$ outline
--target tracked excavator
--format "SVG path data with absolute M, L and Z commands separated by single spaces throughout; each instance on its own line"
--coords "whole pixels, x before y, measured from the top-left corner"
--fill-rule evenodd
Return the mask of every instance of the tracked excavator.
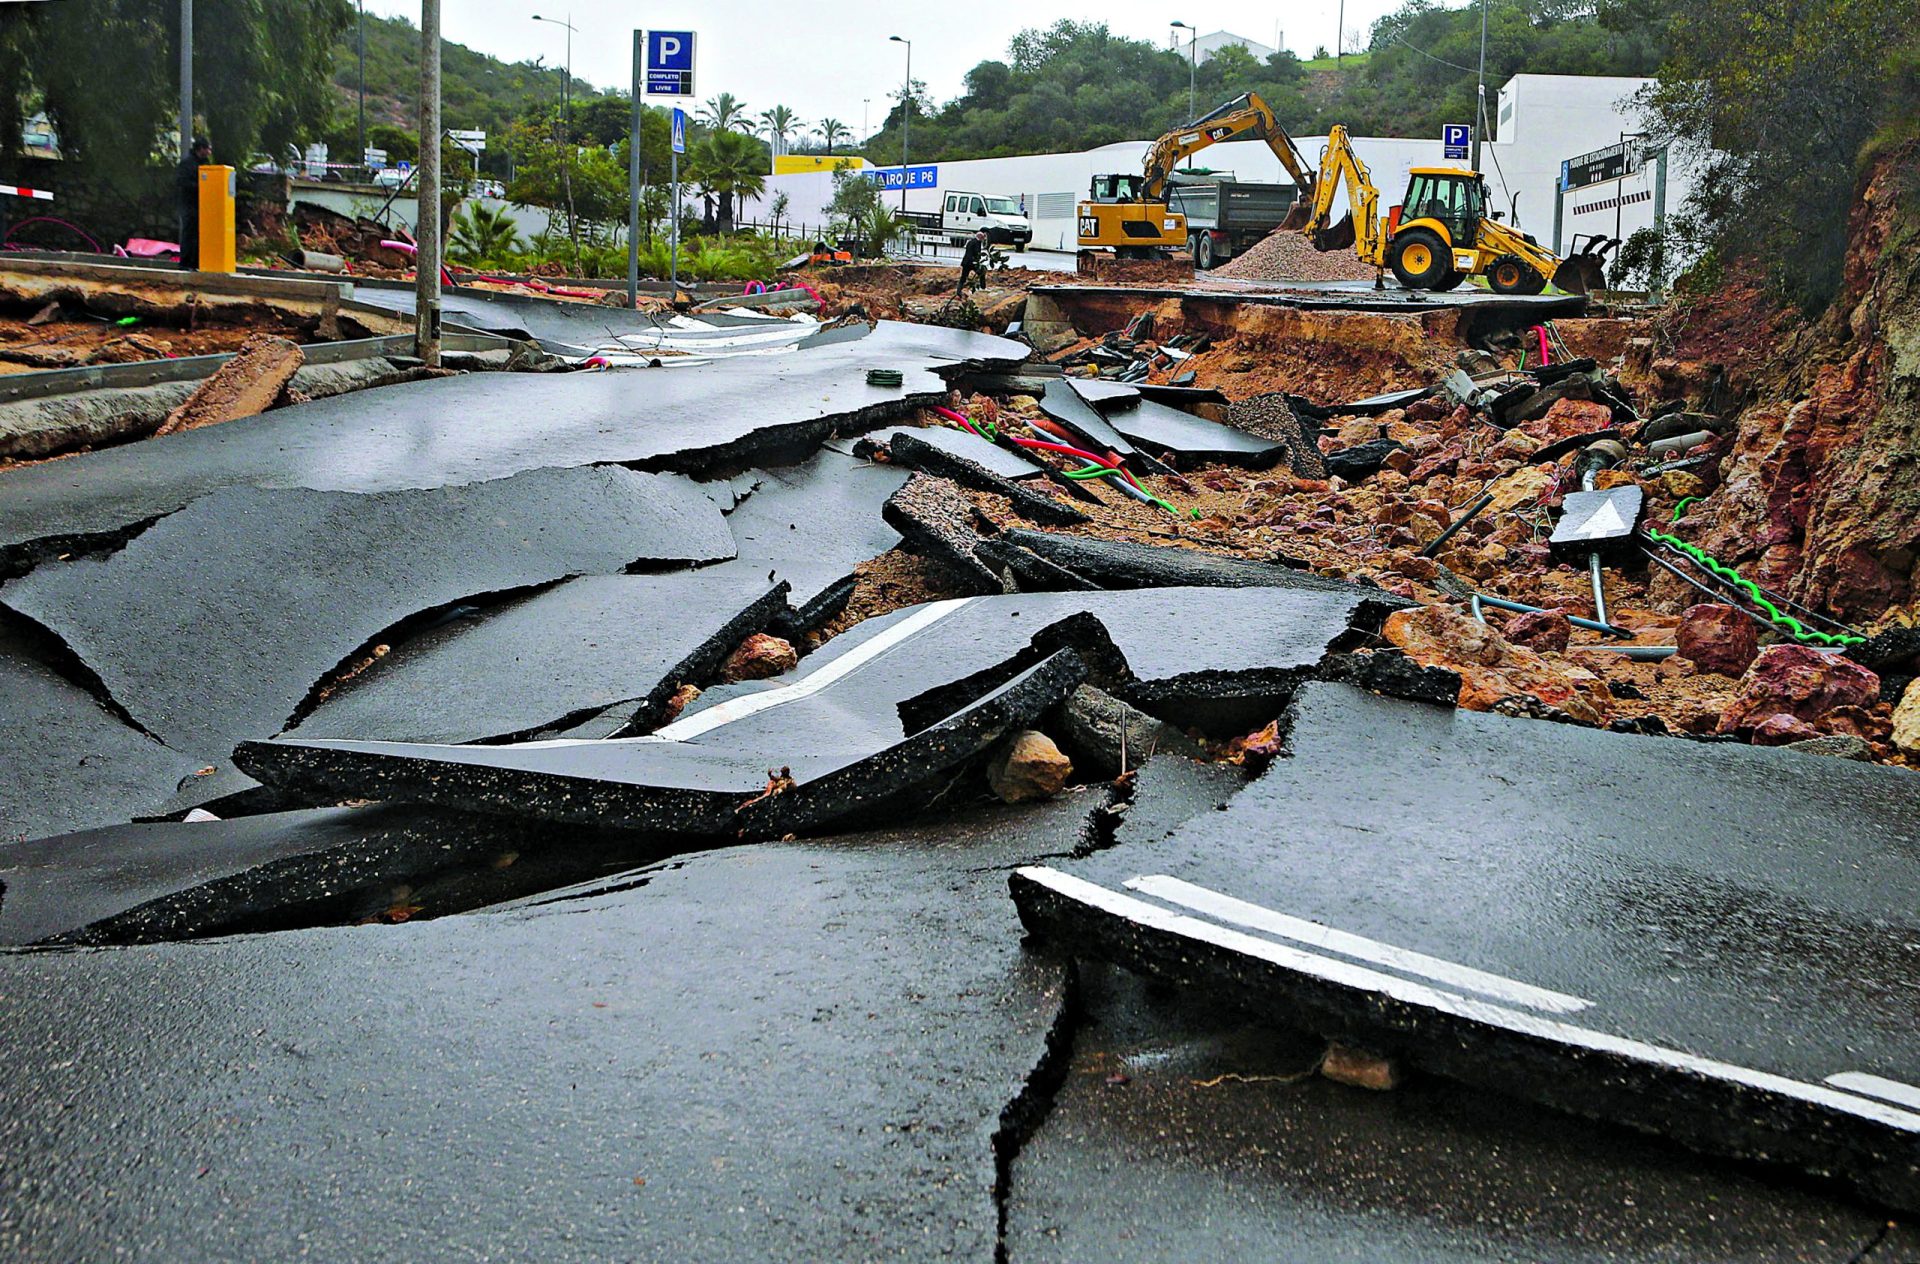
M 1379 192 L 1343 125 L 1332 128 L 1317 171 L 1309 166 L 1292 139 L 1260 96 L 1248 93 L 1224 105 L 1191 125 L 1162 136 L 1147 153 L 1142 176 L 1094 176 L 1090 198 L 1078 207 L 1078 243 L 1082 251 L 1110 250 L 1123 258 L 1155 258 L 1186 247 L 1186 219 L 1166 206 L 1166 190 L 1177 165 L 1201 149 L 1230 139 L 1264 140 L 1301 192 L 1281 229 L 1301 231 L 1319 251 L 1354 249 L 1359 259 L 1413 289 L 1450 290 L 1470 276 L 1484 276 L 1490 288 L 1501 294 L 1538 294 L 1551 282 L 1569 293 L 1585 293 L 1603 285 L 1605 254 L 1619 244 L 1600 238 L 1564 260 L 1486 209 L 1487 188 L 1479 172 L 1442 166 L 1412 168 L 1406 196 L 1383 217 L 1379 214 Z M 1335 197 L 1345 187 L 1350 211 L 1339 223 L 1330 223 Z

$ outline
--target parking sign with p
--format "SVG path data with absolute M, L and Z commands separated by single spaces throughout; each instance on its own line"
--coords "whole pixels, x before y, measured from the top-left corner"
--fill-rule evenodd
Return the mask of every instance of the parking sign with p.
M 646 94 L 660 96 L 694 96 L 694 66 L 695 34 L 689 31 L 648 31 L 646 43 Z

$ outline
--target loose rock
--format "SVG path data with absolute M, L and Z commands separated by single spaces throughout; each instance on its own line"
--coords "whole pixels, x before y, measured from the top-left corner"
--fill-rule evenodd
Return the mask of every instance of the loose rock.
M 1034 730 L 1026 730 L 1016 734 L 1004 744 L 990 762 L 987 771 L 989 785 L 998 797 L 1009 803 L 1051 798 L 1064 788 L 1073 771 L 1072 763 L 1049 736 Z
M 1781 644 L 1763 649 L 1741 678 L 1739 690 L 1718 724 L 1719 733 L 1759 733 L 1774 717 L 1783 716 L 1810 726 L 1840 708 L 1872 708 L 1880 691 L 1878 675 L 1846 659 L 1796 644 Z M 1795 732 L 1788 738 L 1786 725 L 1776 724 L 1764 730 L 1770 745 L 1819 735 L 1817 730 Z
M 1700 670 L 1738 677 L 1743 673 L 1759 653 L 1758 630 L 1752 620 L 1732 605 L 1701 603 L 1686 608 L 1676 635 L 1678 655 L 1693 662 Z
M 1908 684 L 1893 714 L 1891 739 L 1896 748 L 1909 755 L 1920 754 L 1920 678 Z
M 742 642 L 721 666 L 720 679 L 724 682 L 733 682 L 764 679 L 789 671 L 797 666 L 798 658 L 795 648 L 786 640 L 763 633 L 755 633 Z

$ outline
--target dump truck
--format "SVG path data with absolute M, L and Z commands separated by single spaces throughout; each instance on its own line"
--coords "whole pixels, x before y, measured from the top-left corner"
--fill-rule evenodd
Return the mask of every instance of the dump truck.
M 1175 173 L 1168 189 L 1167 205 L 1186 219 L 1188 243 L 1196 268 L 1207 271 L 1239 255 L 1280 227 L 1303 193 L 1293 184 L 1241 181 L 1226 173 Z

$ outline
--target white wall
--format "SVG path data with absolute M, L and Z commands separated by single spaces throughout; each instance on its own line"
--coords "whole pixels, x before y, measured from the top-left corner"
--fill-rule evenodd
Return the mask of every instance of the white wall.
M 1563 160 L 1615 143 L 1621 133 L 1639 130 L 1629 100 L 1648 80 L 1640 78 L 1519 75 L 1499 89 L 1501 142 L 1483 147 L 1482 163 L 1497 209 L 1518 211 L 1518 224 L 1545 244 L 1552 245 L 1555 191 Z M 909 190 L 906 201 L 909 210 L 936 210 L 945 192 L 962 190 L 1017 197 L 1025 194 L 1038 248 L 1073 250 L 1076 236 L 1074 204 L 1086 194 L 1093 174 L 1140 171 L 1150 141 L 1121 142 L 1090 151 L 940 163 L 938 188 Z M 1615 201 L 1619 201 L 1621 237 L 1652 222 L 1652 163 L 1636 176 L 1568 195 L 1563 239 L 1577 232 L 1614 234 Z M 1381 190 L 1383 209 L 1399 200 L 1411 166 L 1446 164 L 1439 139 L 1354 137 L 1354 148 Z M 833 187 L 829 172 L 769 177 L 766 196 L 741 213 L 747 218 L 765 218 L 767 203 L 781 191 L 789 195 L 789 219 L 796 223 L 822 224 Z M 1230 172 L 1242 180 L 1280 182 L 1287 179 L 1274 155 L 1258 141 L 1225 143 L 1196 155 L 1193 164 Z M 1668 177 L 1667 208 L 1674 210 L 1691 189 L 1690 172 L 1678 164 Z M 1317 168 L 1326 137 L 1296 137 L 1300 150 Z

